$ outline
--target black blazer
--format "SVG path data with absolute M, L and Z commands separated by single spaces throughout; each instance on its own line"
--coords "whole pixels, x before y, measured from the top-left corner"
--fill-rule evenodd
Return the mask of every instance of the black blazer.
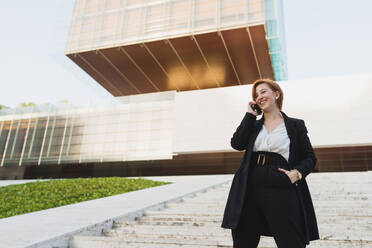
M 302 179 L 298 181 L 296 186 L 297 195 L 301 204 L 305 222 L 306 238 L 306 243 L 309 244 L 309 241 L 319 239 L 319 235 L 316 218 L 311 197 L 306 180 L 306 176 L 314 170 L 317 160 L 310 141 L 307 134 L 307 129 L 303 120 L 289 117 L 285 113 L 280 111 L 284 119 L 285 126 L 290 140 L 290 147 L 288 163 L 290 168 L 296 168 L 302 175 Z M 246 112 L 245 116 L 236 130 L 231 139 L 231 146 L 235 149 L 240 151 L 245 150 L 243 158 L 239 167 L 234 176 L 227 201 L 221 227 L 233 229 L 237 227 L 244 202 L 247 184 L 249 167 L 249 162 L 251 159 L 254 143 L 264 123 L 264 115 L 260 120 L 256 120 L 256 116 L 250 113 Z M 267 236 L 273 236 L 268 233 Z

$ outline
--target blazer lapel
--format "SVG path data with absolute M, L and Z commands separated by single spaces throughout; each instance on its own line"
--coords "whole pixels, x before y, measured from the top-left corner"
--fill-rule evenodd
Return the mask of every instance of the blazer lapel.
M 284 121 L 288 136 L 290 140 L 290 144 L 289 155 L 288 163 L 291 168 L 293 167 L 292 164 L 294 157 L 294 149 L 296 144 L 295 143 L 294 123 L 293 122 L 284 112 L 280 111 L 284 119 Z
M 261 119 L 257 120 L 253 133 L 250 137 L 249 139 L 247 151 L 249 151 L 248 154 L 244 154 L 247 155 L 246 160 L 249 161 L 250 161 L 250 157 L 253 150 L 254 144 L 257 137 L 261 129 L 264 122 L 264 114 L 263 117 Z M 243 171 L 247 171 L 249 166 L 244 166 L 243 169 Z
M 254 132 L 251 137 L 251 149 L 249 150 L 253 150 L 253 146 L 256 139 L 261 129 L 263 124 L 264 124 L 264 113 L 262 117 L 262 118 L 258 120 L 257 124 L 254 130 Z

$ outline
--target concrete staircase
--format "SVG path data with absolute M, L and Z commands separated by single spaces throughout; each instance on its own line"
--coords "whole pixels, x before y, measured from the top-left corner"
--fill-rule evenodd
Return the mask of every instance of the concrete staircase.
M 231 184 L 225 184 L 190 197 L 184 198 L 182 202 L 167 204 L 165 209 L 157 211 L 147 211 L 143 217 L 138 218 L 134 221 L 119 221 L 115 222 L 112 229 L 104 231 L 100 236 L 74 235 L 70 241 L 69 248 L 125 248 L 148 248 L 161 248 L 196 247 L 200 248 L 223 247 L 232 247 L 231 230 L 220 228 L 224 208 L 229 190 Z M 344 248 L 355 247 L 372 247 L 372 172 L 315 173 L 310 174 L 307 178 L 318 221 L 321 240 L 313 241 L 306 247 L 316 248 L 329 248 L 340 247 Z M 269 248 L 276 247 L 273 237 L 266 237 L 262 236 L 258 247 Z

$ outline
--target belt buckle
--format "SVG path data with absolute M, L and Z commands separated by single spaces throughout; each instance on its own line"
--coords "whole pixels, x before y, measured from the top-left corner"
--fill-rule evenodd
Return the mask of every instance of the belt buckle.
M 260 165 L 261 157 L 262 155 L 263 159 L 261 166 L 263 166 L 265 163 L 266 158 L 266 154 L 265 153 L 261 154 L 263 153 L 259 153 L 257 161 L 257 165 Z

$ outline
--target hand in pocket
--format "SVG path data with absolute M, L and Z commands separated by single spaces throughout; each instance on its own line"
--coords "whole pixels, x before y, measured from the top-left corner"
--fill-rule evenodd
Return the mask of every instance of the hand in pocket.
M 291 184 L 292 184 L 297 181 L 297 174 L 295 172 L 286 170 L 281 168 L 278 168 L 278 171 L 282 173 L 287 177 Z
M 290 178 L 284 173 L 278 170 L 280 168 L 271 168 L 269 174 L 270 172 L 269 178 L 268 176 L 270 183 L 271 181 L 271 185 L 282 186 L 287 187 L 292 184 Z

